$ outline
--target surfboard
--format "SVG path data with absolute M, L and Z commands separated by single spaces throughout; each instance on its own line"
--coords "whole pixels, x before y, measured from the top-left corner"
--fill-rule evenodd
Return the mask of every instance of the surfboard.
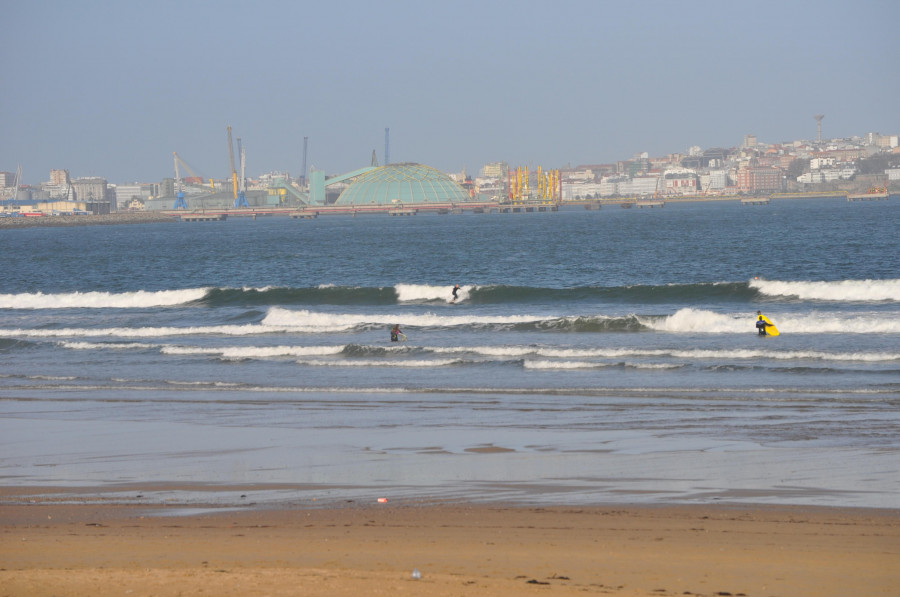
M 760 315 L 764 321 L 768 324 L 766 328 L 766 335 L 773 336 L 779 336 L 780 333 L 776 326 L 772 323 L 770 319 L 764 315 Z

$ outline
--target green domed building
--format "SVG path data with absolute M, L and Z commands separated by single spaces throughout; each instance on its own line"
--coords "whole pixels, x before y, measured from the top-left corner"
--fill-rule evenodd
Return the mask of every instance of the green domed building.
M 359 176 L 348 188 L 344 190 L 335 202 L 335 206 L 366 205 L 374 205 L 387 206 L 400 204 L 457 203 L 469 201 L 465 190 L 447 175 L 431 167 L 413 163 L 397 163 L 375 168 Z

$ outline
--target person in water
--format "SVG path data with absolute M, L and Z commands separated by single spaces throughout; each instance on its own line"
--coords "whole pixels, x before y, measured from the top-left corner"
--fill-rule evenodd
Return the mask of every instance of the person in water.
M 458 294 L 460 287 L 458 283 L 453 287 L 452 292 L 453 297 L 451 302 L 455 302 L 458 298 Z
M 765 321 L 760 311 L 757 311 L 758 317 L 756 322 L 756 326 L 759 335 L 763 336 L 767 335 L 766 329 L 770 324 Z
M 399 326 L 399 324 L 395 324 L 390 331 L 390 336 L 391 342 L 395 342 L 399 341 L 400 337 L 403 333 Z

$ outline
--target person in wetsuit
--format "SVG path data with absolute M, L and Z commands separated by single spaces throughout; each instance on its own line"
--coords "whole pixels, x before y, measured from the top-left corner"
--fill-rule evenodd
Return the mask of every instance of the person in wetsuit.
M 756 322 L 756 326 L 759 335 L 763 336 L 767 335 L 766 328 L 769 324 L 764 320 L 762 315 L 760 311 L 757 311 L 758 317 Z
M 456 284 L 452 289 L 452 293 L 453 297 L 452 302 L 455 302 L 458 298 L 458 293 L 460 288 L 460 284 Z
M 399 342 L 400 337 L 403 333 L 399 326 L 399 324 L 395 324 L 390 331 L 390 338 L 391 342 Z

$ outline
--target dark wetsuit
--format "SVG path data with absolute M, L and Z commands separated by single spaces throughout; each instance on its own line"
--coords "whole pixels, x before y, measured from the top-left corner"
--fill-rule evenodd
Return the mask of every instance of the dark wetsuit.
M 756 323 L 756 327 L 758 331 L 759 335 L 767 335 L 766 328 L 769 324 L 764 321 L 760 315 Z
M 390 330 L 390 338 L 392 342 L 396 342 L 399 341 L 399 335 L 403 333 L 402 332 L 398 326 L 396 326 Z
M 457 285 L 453 287 L 452 292 L 453 297 L 453 301 L 457 300 L 458 296 L 459 286 Z

